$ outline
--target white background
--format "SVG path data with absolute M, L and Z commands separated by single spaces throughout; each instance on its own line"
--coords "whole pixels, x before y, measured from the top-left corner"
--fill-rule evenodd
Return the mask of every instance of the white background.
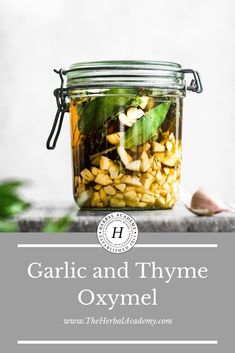
M 51 203 L 72 202 L 71 164 L 69 118 L 66 118 L 56 151 L 46 151 L 45 143 L 54 117 L 56 108 L 52 92 L 59 84 L 58 77 L 52 72 L 53 68 L 67 68 L 71 63 L 89 60 L 122 59 L 138 59 L 161 60 L 179 62 L 186 68 L 194 68 L 200 72 L 204 88 L 203 94 L 189 93 L 185 99 L 183 133 L 183 187 L 192 192 L 199 186 L 203 186 L 228 201 L 235 202 L 235 165 L 234 161 L 235 139 L 234 105 L 235 101 L 235 2 L 231 0 L 163 0 L 46 0 L 35 1 L 29 0 L 1 0 L 0 25 L 0 110 L 0 179 L 18 177 L 32 181 L 31 185 L 25 189 L 25 195 L 35 202 L 44 200 Z

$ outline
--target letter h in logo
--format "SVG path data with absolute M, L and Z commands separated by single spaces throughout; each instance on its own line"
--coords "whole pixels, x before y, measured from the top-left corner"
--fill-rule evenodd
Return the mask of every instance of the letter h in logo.
M 116 238 L 116 233 L 118 235 L 119 233 L 119 237 L 117 238 L 122 238 L 122 232 L 124 227 L 119 227 L 120 230 L 117 230 L 118 227 L 113 227 L 113 234 L 112 238 Z

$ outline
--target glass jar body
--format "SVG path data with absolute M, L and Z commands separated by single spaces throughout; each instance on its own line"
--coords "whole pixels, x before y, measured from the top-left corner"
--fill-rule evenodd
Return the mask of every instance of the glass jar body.
M 69 101 L 71 124 L 72 156 L 73 168 L 73 189 L 75 202 L 82 209 L 121 209 L 125 210 L 132 209 L 144 210 L 163 209 L 169 209 L 173 207 L 178 197 L 179 191 L 181 156 L 182 111 L 184 92 L 179 90 L 175 90 L 151 88 L 132 88 L 113 87 L 107 88 L 72 89 L 69 93 Z

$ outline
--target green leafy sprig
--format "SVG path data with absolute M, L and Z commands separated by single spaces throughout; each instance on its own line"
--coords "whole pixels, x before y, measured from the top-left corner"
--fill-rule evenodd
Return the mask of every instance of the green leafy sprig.
M 18 180 L 9 180 L 7 181 L 0 182 L 0 231 L 5 233 L 10 232 L 16 232 L 19 230 L 17 224 L 15 220 L 15 216 L 26 210 L 30 208 L 30 203 L 26 202 L 19 194 L 20 188 L 25 185 L 25 182 Z M 71 225 L 72 217 L 72 208 L 67 214 L 60 218 L 56 219 L 48 219 L 45 224 L 42 230 L 43 232 L 48 233 L 64 232 L 68 231 Z
M 4 181 L 0 183 L 0 232 L 13 232 L 17 231 L 17 226 L 13 218 L 20 213 L 30 207 L 30 204 L 22 199 L 19 195 L 19 189 L 26 183 L 18 180 L 7 180 L 9 181 Z

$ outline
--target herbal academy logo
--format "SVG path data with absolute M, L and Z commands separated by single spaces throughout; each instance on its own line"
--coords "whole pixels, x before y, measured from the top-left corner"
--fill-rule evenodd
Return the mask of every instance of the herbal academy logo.
M 125 213 L 119 212 L 113 212 L 103 217 L 99 223 L 97 230 L 97 235 L 99 243 L 101 244 L 103 248 L 112 253 L 123 253 L 129 250 L 136 244 L 138 237 L 138 229 L 137 225 L 135 221 L 132 217 Z

